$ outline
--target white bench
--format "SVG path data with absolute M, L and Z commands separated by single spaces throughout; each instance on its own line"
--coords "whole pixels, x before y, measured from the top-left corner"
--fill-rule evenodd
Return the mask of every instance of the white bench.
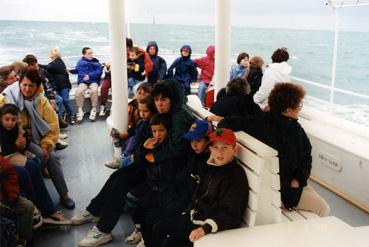
M 244 220 L 246 225 L 250 227 L 252 226 L 283 222 L 284 221 L 295 221 L 308 219 L 319 218 L 316 214 L 300 210 L 296 211 L 287 211 L 281 209 L 280 183 L 279 174 L 279 164 L 277 151 L 244 132 L 240 131 L 235 133 L 237 138 L 237 144 L 238 150 L 236 156 L 239 162 L 244 169 L 247 175 L 250 189 L 249 194 L 249 201 L 245 213 Z M 188 107 L 198 119 L 203 119 L 208 116 L 213 114 L 202 107 L 201 103 L 198 97 L 194 95 L 189 95 L 187 105 Z

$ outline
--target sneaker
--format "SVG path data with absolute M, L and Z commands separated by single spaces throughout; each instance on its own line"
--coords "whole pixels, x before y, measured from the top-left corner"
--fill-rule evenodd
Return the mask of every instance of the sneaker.
M 33 216 L 32 229 L 35 230 L 42 226 L 44 222 L 42 216 L 40 212 L 37 208 L 35 208 L 33 214 Z
M 78 111 L 76 119 L 77 122 L 80 123 L 82 122 L 84 115 L 83 111 Z
M 71 218 L 71 221 L 72 225 L 79 225 L 87 223 L 94 223 L 98 222 L 100 218 L 93 215 L 89 212 L 89 211 L 85 210 L 79 213 Z
M 73 125 L 76 123 L 76 119 L 75 115 L 71 115 L 69 118 L 69 122 L 72 126 Z
M 79 247 L 96 247 L 109 242 L 112 240 L 112 236 L 111 233 L 104 233 L 100 231 L 99 230 L 95 225 L 90 231 L 79 243 Z
M 104 105 L 101 105 L 100 107 L 99 116 L 105 116 L 106 112 L 106 109 Z
M 25 240 L 18 240 L 16 244 L 16 247 L 26 247 L 27 245 L 27 241 Z
M 89 117 L 90 121 L 92 122 L 96 120 L 96 117 L 97 113 L 95 109 L 93 109 L 95 108 L 91 109 Z
M 115 158 L 112 160 L 107 161 L 103 164 L 107 167 L 113 169 L 118 169 L 120 165 L 121 161 L 119 158 Z
M 60 139 L 58 139 L 58 141 L 55 146 L 55 149 L 58 150 L 62 150 L 68 147 L 68 143 Z
M 145 247 L 144 240 L 145 239 L 141 239 L 140 242 L 135 246 L 138 247 Z
M 63 140 L 68 138 L 68 135 L 64 133 L 60 133 L 59 135 L 59 139 L 62 139 Z
M 140 242 L 141 242 L 142 238 L 142 234 L 140 230 L 136 228 L 135 228 L 133 232 L 126 238 L 125 237 L 125 242 L 129 244 L 136 244 Z
M 62 211 L 56 211 L 56 212 L 49 216 L 50 217 L 44 218 L 44 223 L 47 224 L 65 225 L 69 225 L 71 224 L 71 220 L 66 219 Z

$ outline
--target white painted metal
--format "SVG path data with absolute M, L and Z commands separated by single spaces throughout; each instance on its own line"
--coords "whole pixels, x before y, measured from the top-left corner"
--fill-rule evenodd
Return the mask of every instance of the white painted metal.
M 229 79 L 230 63 L 230 45 L 231 29 L 230 22 L 231 4 L 231 0 L 216 0 L 216 6 L 215 39 L 215 72 L 214 76 L 215 88 L 215 96 L 221 88 L 225 87 Z M 213 98 L 216 99 L 216 97 Z
M 351 7 L 362 6 L 369 5 L 369 1 L 367 0 L 328 0 L 327 3 L 333 7 Z
M 110 50 L 111 65 L 112 93 L 112 116 L 111 114 L 112 121 L 112 125 L 119 130 L 122 131 L 127 129 L 127 120 L 128 110 L 127 106 L 128 102 L 127 81 L 127 66 L 125 36 L 126 38 L 125 27 L 125 0 L 109 0 L 109 28 Z
M 333 56 L 331 76 L 330 96 L 330 103 L 334 103 L 334 91 L 335 85 L 336 71 L 337 55 L 338 45 L 339 25 L 338 12 L 336 8 L 333 8 L 334 13 L 335 17 L 335 35 L 334 39 Z

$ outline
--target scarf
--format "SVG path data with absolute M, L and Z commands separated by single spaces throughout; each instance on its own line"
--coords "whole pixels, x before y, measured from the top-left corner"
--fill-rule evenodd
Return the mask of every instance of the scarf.
M 4 90 L 2 94 L 6 97 L 8 103 L 16 105 L 21 112 L 25 108 L 31 119 L 31 123 L 32 137 L 35 142 L 39 143 L 42 137 L 46 135 L 50 130 L 49 126 L 40 116 L 37 112 L 36 108 L 40 100 L 42 95 L 38 94 L 30 100 L 24 98 L 20 90 L 19 83 L 14 83 L 9 86 Z

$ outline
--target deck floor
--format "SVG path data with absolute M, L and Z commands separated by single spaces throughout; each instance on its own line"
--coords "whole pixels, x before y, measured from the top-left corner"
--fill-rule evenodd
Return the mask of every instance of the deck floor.
M 100 119 L 93 123 L 89 122 L 85 117 L 83 124 L 71 126 L 63 133 L 68 133 L 68 139 L 69 147 L 64 150 L 57 152 L 63 164 L 64 173 L 71 196 L 76 201 L 76 208 L 72 210 L 63 209 L 66 216 L 71 217 L 76 213 L 84 209 L 100 189 L 113 170 L 105 167 L 102 162 L 113 158 L 113 150 L 108 133 L 105 119 Z M 94 224 L 87 224 L 79 226 L 65 226 L 54 228 L 42 228 L 35 233 L 34 246 L 39 247 L 49 247 L 53 246 L 64 247 L 78 246 L 79 241 L 84 237 Z M 325 200 L 326 199 L 331 207 L 331 214 L 339 218 L 352 226 L 360 226 L 369 225 L 369 215 L 330 192 L 316 184 L 309 182 Z M 132 222 L 128 214 L 123 214 L 113 232 L 113 241 L 105 246 L 134 246 L 123 243 L 122 238 L 128 235 L 132 230 Z M 58 196 L 56 191 L 50 180 L 47 180 L 47 185 L 54 202 L 58 202 Z

